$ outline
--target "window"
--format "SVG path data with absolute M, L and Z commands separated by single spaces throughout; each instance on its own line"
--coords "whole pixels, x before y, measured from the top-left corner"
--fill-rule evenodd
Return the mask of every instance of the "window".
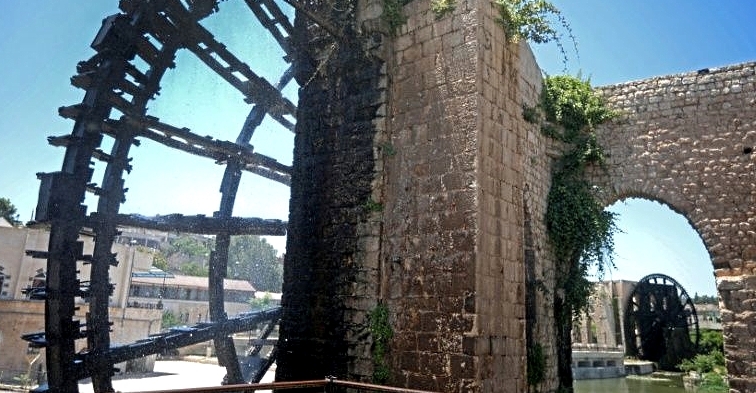
M 0 297 L 4 297 L 7 296 L 7 292 L 3 290 L 3 288 L 10 283 L 6 283 L 6 277 L 4 273 L 4 267 L 0 265 Z

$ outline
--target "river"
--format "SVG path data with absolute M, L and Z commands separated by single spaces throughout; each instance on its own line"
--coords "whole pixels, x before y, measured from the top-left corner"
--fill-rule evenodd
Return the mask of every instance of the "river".
M 663 377 L 638 377 L 632 376 L 625 378 L 602 379 L 592 380 L 578 380 L 574 382 L 575 393 L 686 393 L 681 377 L 677 376 Z

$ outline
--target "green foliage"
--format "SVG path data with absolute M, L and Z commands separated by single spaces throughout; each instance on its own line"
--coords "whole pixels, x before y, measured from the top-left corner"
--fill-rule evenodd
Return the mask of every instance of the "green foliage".
M 179 266 L 179 270 L 181 274 L 189 276 L 207 277 L 209 273 L 208 267 L 198 264 L 194 262 L 187 262 L 189 263 L 184 263 Z
M 208 274 L 208 260 L 213 248 L 214 243 L 212 238 L 206 238 L 193 235 L 182 235 L 175 238 L 171 239 L 166 243 L 161 244 L 160 250 L 153 255 L 153 265 L 163 270 L 193 276 L 201 276 L 206 277 Z
M 385 142 L 380 145 L 381 151 L 388 157 L 392 157 L 396 154 L 396 150 L 394 146 L 389 142 Z
M 437 18 L 440 18 L 454 11 L 456 7 L 456 0 L 431 0 L 431 9 L 434 13 Z
M 570 26 L 557 7 L 547 0 L 493 0 L 499 9 L 499 17 L 497 21 L 505 31 L 507 39 L 511 42 L 516 42 L 524 40 L 540 44 L 554 42 L 560 50 L 566 68 L 567 55 L 561 40 L 561 35 L 555 26 L 557 23 L 568 33 L 577 54 L 577 45 Z
M 614 114 L 591 88 L 589 82 L 567 76 L 558 76 L 545 78 L 540 107 L 545 119 L 544 132 L 564 142 L 565 152 L 557 163 L 548 197 L 546 220 L 549 240 L 555 253 L 558 267 L 558 287 L 564 290 L 566 303 L 575 314 L 585 309 L 592 285 L 586 276 L 590 267 L 595 265 L 600 273 L 612 264 L 613 246 L 613 234 L 616 230 L 614 213 L 605 211 L 602 204 L 595 195 L 596 189 L 586 180 L 585 171 L 588 165 L 602 165 L 604 160 L 604 154 L 596 139 L 594 127 L 612 118 Z M 558 129 L 556 135 L 550 134 L 553 129 Z
M 368 315 L 370 326 L 370 330 L 373 341 L 373 348 L 372 346 L 374 371 L 373 376 L 373 383 L 382 384 L 387 382 L 390 376 L 390 371 L 386 361 L 386 356 L 389 346 L 389 341 L 393 336 L 393 330 L 389 321 L 389 309 L 383 304 L 378 304 Z
M 523 104 L 522 109 L 522 115 L 524 120 L 529 123 L 534 124 L 538 124 L 540 121 L 540 113 L 537 107 L 533 107 Z
M 546 77 L 538 109 L 541 115 L 523 112 L 523 115 L 541 121 L 542 133 L 562 141 L 564 153 L 558 160 L 552 174 L 552 184 L 547 198 L 546 225 L 549 242 L 554 253 L 556 273 L 554 305 L 556 324 L 563 327 L 557 335 L 558 368 L 560 373 L 560 386 L 570 379 L 561 375 L 569 370 L 570 332 L 573 318 L 587 309 L 592 286 L 588 278 L 589 269 L 595 266 L 600 276 L 607 266 L 612 266 L 613 248 L 613 235 L 616 230 L 614 213 L 606 212 L 596 195 L 597 189 L 587 180 L 586 169 L 593 165 L 602 165 L 604 157 L 601 147 L 597 142 L 594 127 L 611 118 L 613 114 L 586 81 L 566 76 Z
M 246 280 L 250 282 L 256 290 L 279 293 L 282 289 L 283 277 L 283 264 L 281 259 L 277 257 L 277 250 L 263 238 L 251 235 L 233 236 L 229 247 L 228 262 L 228 278 Z
M 173 312 L 169 310 L 165 310 L 163 313 L 162 318 L 162 328 L 167 328 L 179 325 L 180 324 L 180 320 L 179 319 Z
M 381 203 L 374 201 L 371 197 L 365 204 L 365 209 L 369 212 L 380 212 L 383 210 L 383 206 Z
M 685 359 L 679 366 L 680 370 L 685 371 L 695 371 L 702 374 L 713 372 L 724 369 L 725 363 L 724 356 L 721 351 L 715 349 L 709 353 L 696 355 L 693 359 Z
M 11 201 L 7 198 L 2 197 L 4 198 L 0 198 L 0 216 L 6 219 L 11 225 L 16 226 L 20 225 L 23 223 L 19 220 L 19 216 L 17 212 L 17 209 Z
M 574 77 L 565 75 L 548 77 L 544 80 L 544 84 L 541 96 L 540 108 L 545 116 L 547 122 L 561 126 L 561 133 L 557 133 L 557 138 L 563 141 L 572 143 L 584 141 L 595 135 L 593 131 L 594 127 L 615 117 L 616 113 L 607 107 L 602 97 L 593 90 L 589 81 Z
M 528 347 L 527 354 L 527 379 L 528 385 L 533 386 L 545 381 L 546 365 L 546 357 L 544 353 L 542 345 L 540 343 L 536 343 Z
M 410 1 L 408 0 L 383 0 L 383 20 L 387 23 L 390 34 L 395 35 L 399 27 L 405 23 L 407 19 L 402 10 L 402 7 Z
M 258 236 L 247 235 L 231 237 L 228 253 L 227 278 L 247 280 L 258 290 L 270 292 L 281 292 L 283 277 L 283 267 L 282 260 L 278 258 L 276 249 L 264 239 Z M 214 244 L 214 239 L 188 235 L 182 235 L 161 246 L 161 250 L 153 254 L 153 265 L 161 270 L 193 276 L 208 276 L 209 260 Z
M 697 389 L 696 390 L 697 393 L 725 393 L 729 392 L 729 388 L 725 378 L 722 374 L 715 372 L 710 372 L 702 375 L 702 380 Z
M 721 331 L 708 329 L 701 329 L 700 332 L 698 354 L 707 354 L 712 353 L 715 351 L 724 352 L 724 347 L 723 334 Z
M 718 305 L 718 298 L 717 296 L 705 295 L 700 295 L 700 296 L 696 293 L 694 297 L 693 302 L 695 304 L 709 304 Z
M 168 261 L 163 253 L 159 251 L 158 251 L 153 254 L 153 256 L 152 265 L 157 268 L 163 271 L 167 271 L 169 270 L 169 266 Z
M 508 39 L 515 42 L 523 39 L 532 41 L 536 43 L 545 43 L 558 38 L 558 34 L 551 24 L 549 18 L 553 16 L 562 19 L 560 11 L 550 2 L 543 0 L 495 0 L 495 4 L 499 7 L 499 19 L 496 20 L 504 29 Z
M 190 235 L 183 235 L 170 240 L 167 246 L 165 246 L 163 251 L 167 257 L 177 254 L 194 259 L 206 259 L 212 250 L 212 239 L 202 238 Z
M 248 300 L 248 302 L 253 310 L 260 310 L 269 308 L 272 303 L 272 298 L 271 294 L 266 292 L 262 298 L 253 297 Z
M 723 352 L 723 336 L 721 331 L 709 330 L 701 330 L 699 349 L 699 353 L 691 359 L 685 359 L 677 367 L 682 371 L 689 372 L 693 371 L 701 375 L 702 379 L 696 391 L 699 392 L 716 393 L 729 391 L 724 375 L 727 373 Z

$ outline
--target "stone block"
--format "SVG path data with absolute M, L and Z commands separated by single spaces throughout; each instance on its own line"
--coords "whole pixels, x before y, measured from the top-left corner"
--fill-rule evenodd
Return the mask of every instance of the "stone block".
M 450 356 L 450 360 L 451 376 L 458 379 L 471 379 L 475 377 L 475 363 L 474 361 L 475 357 L 466 355 L 456 355 L 454 354 Z
M 739 277 L 724 277 L 719 280 L 718 279 L 717 288 L 720 292 L 731 291 L 735 291 L 740 290 L 745 288 L 744 281 Z

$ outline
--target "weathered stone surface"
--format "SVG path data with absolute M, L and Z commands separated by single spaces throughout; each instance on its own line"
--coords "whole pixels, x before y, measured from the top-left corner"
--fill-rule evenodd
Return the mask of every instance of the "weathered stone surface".
M 640 197 L 662 202 L 686 217 L 692 226 L 700 235 L 711 256 L 721 301 L 723 322 L 728 344 L 726 352 L 732 390 L 740 392 L 754 391 L 756 362 L 751 355 L 756 344 L 751 338 L 754 332 L 746 326 L 753 323 L 753 300 L 756 296 L 754 262 L 756 199 L 756 156 L 753 152 L 756 141 L 756 64 L 748 63 L 699 72 L 659 77 L 607 87 L 602 89 L 609 103 L 622 114 L 619 118 L 601 129 L 600 142 L 607 147 L 610 161 L 606 173 L 598 174 L 596 180 L 606 186 L 606 204 L 629 197 Z
M 316 36 L 305 42 L 321 63 L 300 62 L 300 98 L 283 303 L 285 309 L 278 379 L 321 378 L 327 374 L 368 381 L 373 368 L 367 313 L 379 302 L 387 305 L 394 334 L 387 359 L 391 385 L 448 392 L 526 392 L 526 344 L 540 344 L 547 355 L 546 377 L 538 391 L 553 391 L 556 386 L 552 293 L 536 289 L 553 287 L 555 278 L 544 223 L 552 163 L 560 148 L 522 118 L 522 106 L 537 103 L 541 82 L 541 74 L 527 46 L 507 43 L 491 2 L 461 1 L 454 12 L 439 19 L 430 10 L 428 1 L 416 0 L 403 7 L 407 20 L 395 37 L 376 39 L 374 33 L 383 28 L 377 18 L 381 2 L 370 0 L 358 5 L 360 36 L 338 43 Z M 729 371 L 734 391 L 755 391 L 753 325 L 756 228 L 756 154 L 756 80 L 753 63 L 696 73 L 667 76 L 606 87 L 601 91 L 622 116 L 600 129 L 600 141 L 608 149 L 608 167 L 593 174 L 595 182 L 603 186 L 605 204 L 629 197 L 641 197 L 665 203 L 688 219 L 709 250 L 720 290 Z
M 281 380 L 319 379 L 329 375 L 356 380 L 370 380 L 373 370 L 370 335 L 367 314 L 377 305 L 380 277 L 379 262 L 381 223 L 373 218 L 381 208 L 380 193 L 375 190 L 376 172 L 382 163 L 377 158 L 380 149 L 375 139 L 381 124 L 379 112 L 386 98 L 383 61 L 371 51 L 374 36 L 351 36 L 337 43 L 317 29 L 304 28 L 305 21 L 298 20 L 302 27 L 297 45 L 303 49 L 296 63 L 297 79 L 301 87 L 294 152 L 291 192 L 291 202 L 282 305 L 284 309 L 281 325 L 281 336 L 287 338 L 279 343 L 277 378 Z M 376 3 L 361 8 L 364 17 L 375 16 Z

